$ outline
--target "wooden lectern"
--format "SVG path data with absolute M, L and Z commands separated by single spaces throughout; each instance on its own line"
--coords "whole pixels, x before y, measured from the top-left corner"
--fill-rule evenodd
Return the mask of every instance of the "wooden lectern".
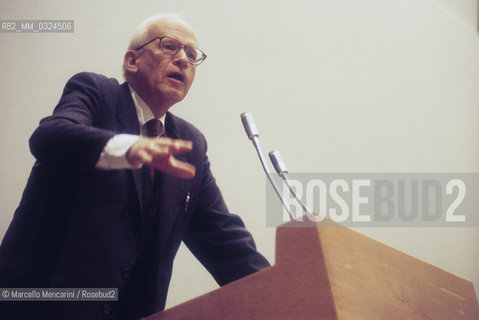
M 329 221 L 325 220 L 319 223 L 292 221 L 277 228 L 276 259 L 275 265 L 172 308 L 147 317 L 143 320 L 254 320 L 258 319 L 277 320 L 355 319 L 368 320 L 443 319 L 447 320 L 458 319 L 479 320 L 479 307 L 472 283 L 358 233 Z

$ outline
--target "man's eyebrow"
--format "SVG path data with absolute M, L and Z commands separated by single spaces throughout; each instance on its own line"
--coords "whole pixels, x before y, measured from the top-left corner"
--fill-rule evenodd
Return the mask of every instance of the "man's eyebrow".
M 160 34 L 155 37 L 166 37 L 174 39 L 178 41 L 184 45 L 188 46 L 197 47 L 199 46 L 196 41 L 186 42 L 182 40 L 177 37 L 171 35 L 165 34 Z

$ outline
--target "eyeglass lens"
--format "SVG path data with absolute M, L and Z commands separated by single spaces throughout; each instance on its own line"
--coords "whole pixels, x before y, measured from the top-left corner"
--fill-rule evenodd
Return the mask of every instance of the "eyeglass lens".
M 165 53 L 170 54 L 176 54 L 182 48 L 182 44 L 178 41 L 175 39 L 166 37 L 162 39 L 160 44 L 161 48 Z M 185 50 L 188 60 L 189 60 L 194 63 L 198 62 L 198 56 L 202 56 L 201 55 L 196 48 L 188 46 L 184 46 Z

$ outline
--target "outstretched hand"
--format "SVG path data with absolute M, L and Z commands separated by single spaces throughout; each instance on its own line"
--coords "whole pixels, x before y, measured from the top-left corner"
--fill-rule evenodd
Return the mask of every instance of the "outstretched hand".
M 196 170 L 194 166 L 186 162 L 176 159 L 174 155 L 185 153 L 192 150 L 193 144 L 191 141 L 167 138 L 152 138 L 142 137 L 130 147 L 126 154 L 126 159 L 131 165 L 136 167 L 145 164 L 158 170 L 175 175 L 180 178 L 187 179 L 194 178 Z

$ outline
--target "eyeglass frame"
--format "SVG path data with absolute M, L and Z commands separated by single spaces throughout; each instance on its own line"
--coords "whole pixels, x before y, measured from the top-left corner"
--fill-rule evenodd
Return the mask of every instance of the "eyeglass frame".
M 200 65 L 206 58 L 207 56 L 202 50 L 196 47 L 188 45 L 183 44 L 178 40 L 171 37 L 165 36 L 158 36 L 148 41 L 135 49 L 137 51 L 141 50 L 142 48 L 158 39 L 160 40 L 160 44 L 159 46 L 162 52 L 169 55 L 175 55 L 181 50 L 186 48 L 184 47 L 189 47 L 193 48 L 201 53 L 202 55 L 199 61 L 195 62 L 190 61 L 187 57 L 188 62 L 196 66 Z M 165 51 L 162 46 L 162 41 L 164 38 L 168 38 L 177 41 L 181 45 L 178 50 L 174 53 L 170 53 L 166 52 Z

